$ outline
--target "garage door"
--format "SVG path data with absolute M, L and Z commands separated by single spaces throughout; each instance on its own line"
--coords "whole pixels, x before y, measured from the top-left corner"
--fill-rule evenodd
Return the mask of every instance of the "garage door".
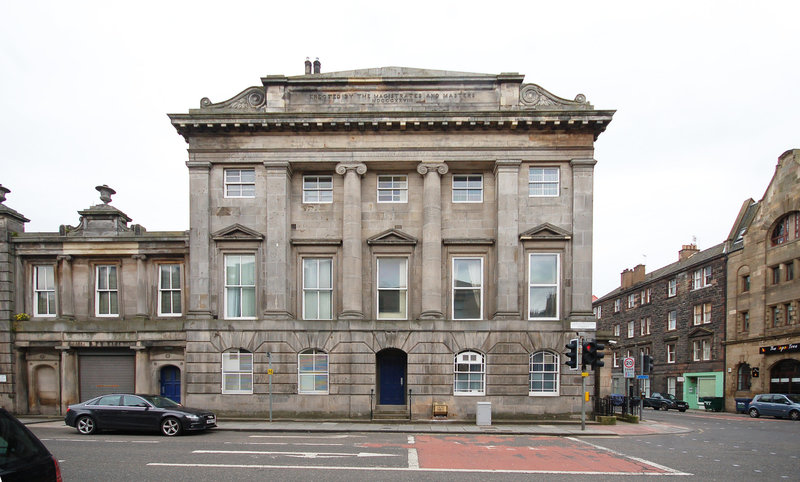
M 117 353 L 101 352 L 103 353 L 79 353 L 80 399 L 84 401 L 106 393 L 134 392 L 135 359 L 133 354 L 123 352 Z

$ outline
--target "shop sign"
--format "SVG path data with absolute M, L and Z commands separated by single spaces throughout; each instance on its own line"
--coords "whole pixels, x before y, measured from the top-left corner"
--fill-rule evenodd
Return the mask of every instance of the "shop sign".
M 792 344 L 777 345 L 767 346 L 763 346 L 759 348 L 759 353 L 767 355 L 772 354 L 789 353 L 800 352 L 800 343 L 790 343 Z

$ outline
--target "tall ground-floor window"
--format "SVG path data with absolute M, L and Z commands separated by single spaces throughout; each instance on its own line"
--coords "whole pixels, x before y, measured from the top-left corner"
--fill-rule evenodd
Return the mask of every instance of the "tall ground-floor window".
M 329 258 L 305 258 L 303 261 L 303 319 L 310 320 L 328 320 L 332 319 L 332 260 Z
M 253 394 L 253 354 L 243 349 L 236 349 L 222 353 L 222 394 Z
M 308 349 L 298 354 L 298 392 L 302 394 L 328 394 L 328 381 L 329 377 L 328 368 L 328 354 L 323 351 L 315 349 Z
M 532 253 L 529 257 L 529 274 L 528 278 L 529 286 L 529 319 L 558 319 L 559 313 L 560 269 L 558 253 Z
M 482 258 L 453 258 L 453 290 L 452 294 L 453 312 L 453 319 L 482 319 L 482 308 L 483 288 L 482 284 L 483 274 L 483 262 Z
M 378 300 L 377 313 L 379 319 L 407 319 L 407 258 L 378 258 L 377 263 L 378 272 L 377 281 Z
M 739 365 L 737 372 L 737 390 L 741 391 L 745 391 L 750 390 L 750 382 L 751 370 L 750 365 L 746 363 L 743 363 Z
M 547 351 L 534 352 L 530 357 L 529 395 L 559 395 L 559 358 L 558 354 Z
M 247 318 L 255 318 L 256 314 L 255 285 L 255 255 L 225 255 L 225 315 L 226 319 Z
M 459 395 L 485 395 L 485 368 L 484 355 L 471 351 L 460 352 L 455 358 L 454 371 L 454 394 Z

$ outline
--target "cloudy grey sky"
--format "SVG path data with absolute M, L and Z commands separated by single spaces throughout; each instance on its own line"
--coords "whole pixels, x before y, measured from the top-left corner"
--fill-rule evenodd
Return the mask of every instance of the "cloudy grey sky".
M 582 92 L 597 109 L 617 109 L 614 120 L 596 144 L 594 294 L 601 296 L 619 285 L 620 270 L 645 262 L 648 272 L 675 261 L 681 245 L 696 240 L 702 250 L 724 240 L 744 199 L 761 199 L 781 152 L 800 145 L 799 2 L 677 1 L 664 2 L 618 1 L 395 2 L 355 1 L 321 2 L 161 1 L 113 2 L 0 0 L 0 183 L 12 190 L 6 204 L 31 219 L 26 231 L 55 231 L 60 224 L 77 224 L 77 211 L 99 202 L 94 186 L 105 183 L 117 190 L 113 204 L 149 230 L 188 230 L 188 186 L 186 145 L 171 126 L 165 113 L 185 112 L 207 96 L 214 102 L 225 100 L 269 74 L 300 75 L 305 57 L 320 57 L 324 72 L 383 66 L 402 66 L 485 73 L 517 72 L 561 97 L 572 98 Z

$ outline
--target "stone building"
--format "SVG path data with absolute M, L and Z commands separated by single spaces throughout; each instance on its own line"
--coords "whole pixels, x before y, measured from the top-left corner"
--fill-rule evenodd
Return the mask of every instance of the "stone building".
M 800 271 L 800 149 L 785 151 L 779 158 L 774 175 L 761 200 L 757 202 L 750 199 L 744 202 L 726 243 L 729 252 L 727 291 L 728 302 L 726 338 L 726 409 L 735 409 L 735 398 L 750 398 L 759 393 L 800 393 L 800 282 L 797 276 Z
M 391 67 L 330 73 L 308 63 L 305 76 L 268 76 L 223 103 L 205 100 L 187 113 L 169 115 L 173 126 L 187 142 L 190 189 L 190 232 L 149 233 L 106 202 L 81 212 L 81 226 L 56 233 L 22 233 L 23 219 L 5 216 L 15 226 L 10 248 L 16 271 L 12 313 L 33 311 L 33 318 L 10 334 L 19 411 L 44 411 L 64 406 L 97 390 L 128 388 L 107 375 L 85 381 L 97 356 L 107 363 L 126 359 L 123 371 L 138 391 L 176 390 L 185 404 L 212 408 L 223 414 L 265 415 L 271 406 L 276 417 L 365 418 L 375 411 L 430 418 L 434 401 L 446 404 L 449 418 L 474 418 L 477 401 L 491 402 L 496 417 L 564 416 L 579 411 L 581 374 L 562 369 L 564 345 L 577 332 L 590 337 L 596 328 L 591 306 L 594 141 L 612 119 L 613 111 L 597 110 L 580 94 L 573 101 L 559 98 L 515 73 L 491 75 Z M 110 293 L 117 293 L 117 312 L 107 313 Z M 116 292 L 107 283 L 116 274 Z M 163 313 L 160 299 L 172 306 Z
M 628 386 L 634 387 L 634 393 L 668 392 L 687 401 L 692 409 L 704 406 L 697 401 L 701 396 L 723 396 L 723 385 L 725 318 L 726 272 L 724 243 L 701 251 L 691 244 L 681 247 L 678 261 L 649 273 L 640 265 L 621 273 L 621 286 L 598 299 L 593 305 L 598 321 L 598 331 L 611 332 L 615 343 L 607 345 L 605 363 L 612 366 L 612 393 L 625 393 L 626 381 L 624 377 L 623 361 L 627 356 L 635 359 L 635 375 L 641 374 L 642 354 L 653 357 L 653 368 L 648 380 L 633 379 Z

